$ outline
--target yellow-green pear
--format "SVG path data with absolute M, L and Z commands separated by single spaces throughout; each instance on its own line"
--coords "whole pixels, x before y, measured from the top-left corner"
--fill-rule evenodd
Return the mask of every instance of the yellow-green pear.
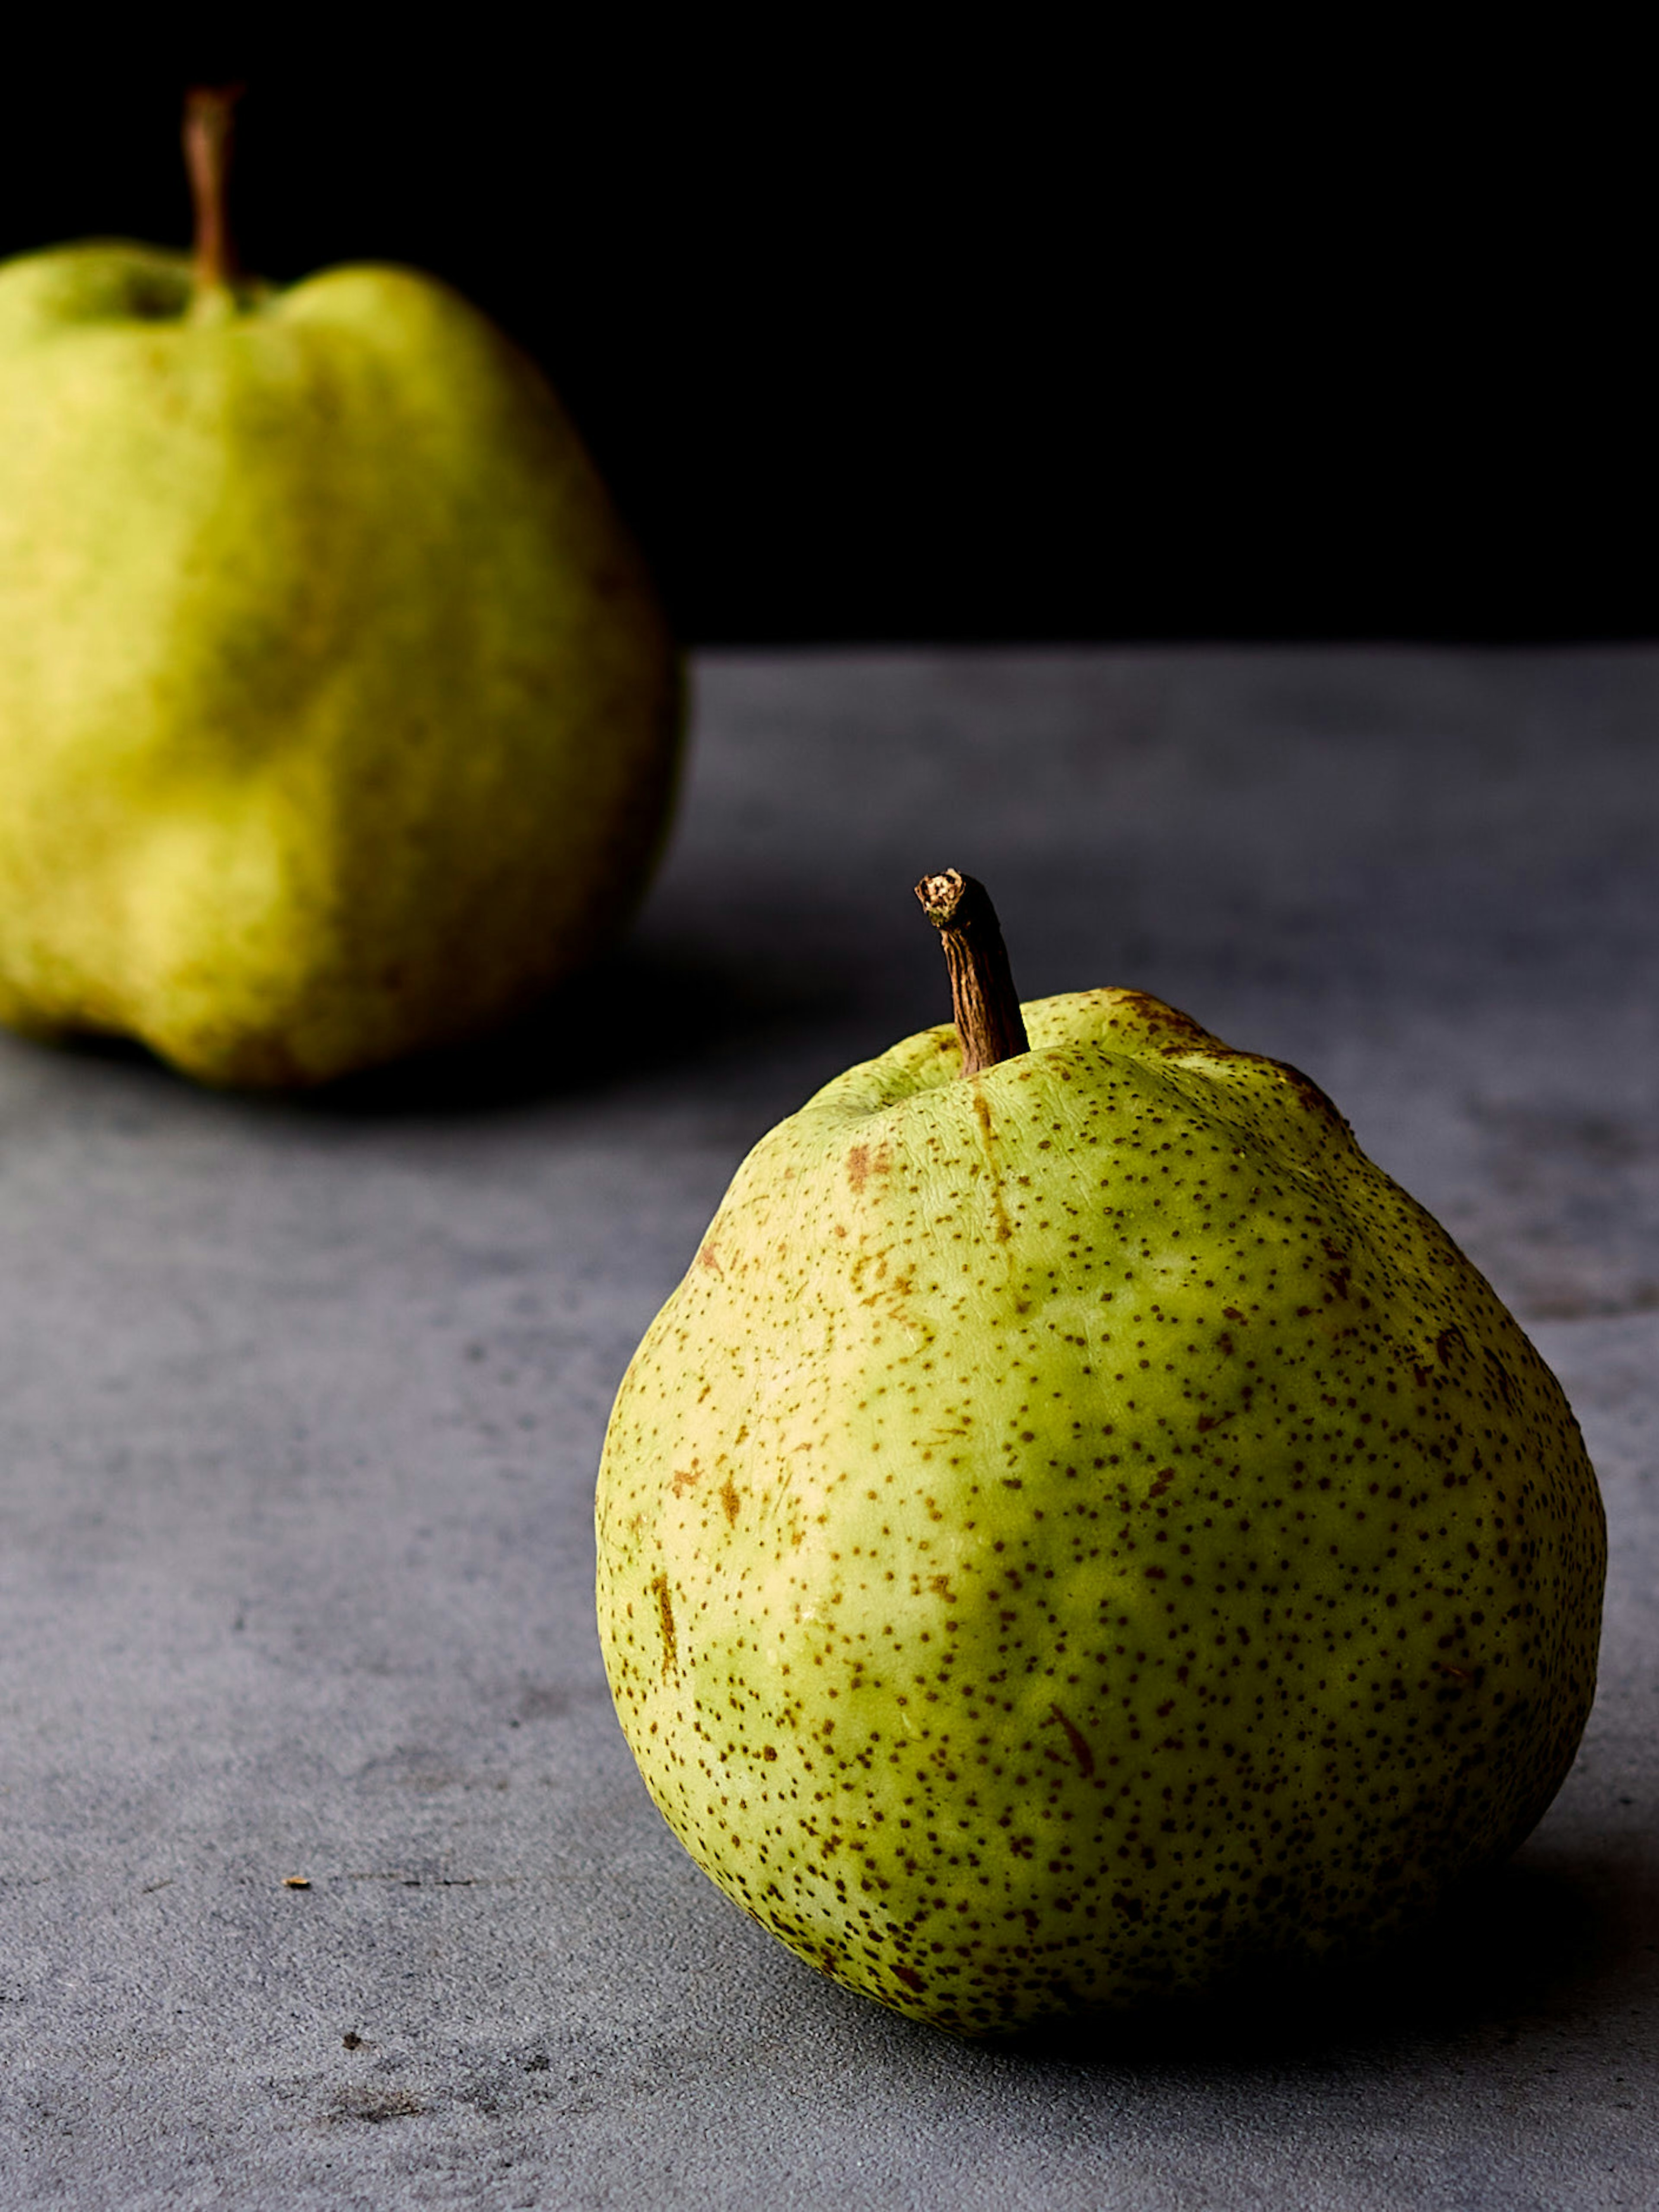
M 1109 988 L 1017 1005 L 989 902 L 955 872 L 921 886 L 951 956 L 958 1018 L 840 1076 L 756 1147 L 626 1373 L 607 1437 L 598 1495 L 599 1624 L 620 1722 L 657 1805 L 697 1863 L 750 1914 L 826 1974 L 903 2013 L 969 2036 L 1207 1987 L 1270 1959 L 1350 1956 L 1422 1918 L 1459 1878 L 1507 1853 L 1540 1818 L 1571 1763 L 1593 1696 L 1606 1546 L 1596 1482 L 1562 1391 L 1498 1298 L 1443 1231 L 1364 1155 L 1323 1092 L 1285 1065 L 1232 1048 L 1154 998 Z
M 216 1085 L 302 1085 L 481 1030 L 543 993 L 618 930 L 639 897 L 660 844 L 673 782 L 680 710 L 677 658 L 646 569 L 578 436 L 538 371 L 482 316 L 437 280 L 394 266 L 341 266 L 282 291 L 234 278 L 222 224 L 225 100 L 198 98 L 187 134 L 199 205 L 196 258 L 117 241 L 30 254 L 0 268 L 0 1019 L 42 1036 L 81 1030 L 130 1033 L 192 1075 Z

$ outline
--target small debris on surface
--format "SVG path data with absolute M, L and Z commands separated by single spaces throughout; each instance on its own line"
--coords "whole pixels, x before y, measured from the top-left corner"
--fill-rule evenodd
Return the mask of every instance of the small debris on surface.
M 362 2122 L 374 2124 L 393 2120 L 424 2116 L 427 2107 L 415 2096 L 403 2090 L 380 2090 L 365 2087 L 345 2091 L 335 2101 L 326 2118 L 332 2122 Z
M 290 1889 L 308 1890 L 312 1886 L 310 1878 L 302 1875 L 292 1875 L 283 1878 L 283 1886 Z

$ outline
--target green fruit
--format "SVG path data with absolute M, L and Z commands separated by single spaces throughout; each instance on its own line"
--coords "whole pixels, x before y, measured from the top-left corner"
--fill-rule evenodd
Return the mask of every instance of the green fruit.
M 658 1807 L 713 1880 L 806 1960 L 895 2009 L 971 2036 L 1210 1984 L 1266 1954 L 1338 1954 L 1419 1919 L 1457 1878 L 1509 1851 L 1534 1826 L 1569 1769 L 1593 1696 L 1606 1539 L 1595 1480 L 1562 1391 L 1492 1290 L 1437 1224 L 1362 1153 L 1329 1100 L 1295 1070 L 1229 1048 L 1156 999 L 1107 988 L 1026 1006 L 1030 1047 L 964 1079 L 956 1031 L 931 1029 L 835 1080 L 757 1146 L 625 1376 L 606 1442 L 598 1504 L 599 1628 L 620 1720 Z
M 566 416 L 532 364 L 441 283 L 396 267 L 341 267 L 277 293 L 159 250 L 115 242 L 67 246 L 0 268 L 0 1018 L 32 1033 L 129 1032 L 193 1075 L 215 1084 L 303 1085 L 480 1030 L 544 992 L 618 929 L 638 899 L 659 845 L 672 783 L 679 716 L 677 660 L 647 573 Z

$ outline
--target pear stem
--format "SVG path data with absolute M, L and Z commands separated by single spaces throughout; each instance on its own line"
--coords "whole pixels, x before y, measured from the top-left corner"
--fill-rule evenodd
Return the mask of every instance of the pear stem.
M 194 88 L 186 95 L 182 141 L 194 209 L 193 274 L 198 295 L 228 291 L 236 274 L 236 259 L 228 218 L 228 184 L 233 141 L 233 111 L 242 88 L 235 87 Z
M 970 1077 L 1030 1049 L 1000 924 L 989 896 L 978 880 L 951 870 L 923 878 L 914 889 L 926 915 L 939 932 L 951 986 L 953 1012 L 962 1053 L 962 1075 Z

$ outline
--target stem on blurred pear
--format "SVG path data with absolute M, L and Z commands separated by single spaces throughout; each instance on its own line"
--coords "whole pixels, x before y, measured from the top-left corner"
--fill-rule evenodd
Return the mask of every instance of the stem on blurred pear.
M 186 96 L 182 141 L 194 209 L 193 276 L 198 296 L 228 292 L 237 274 L 235 254 L 228 219 L 228 186 L 234 136 L 233 112 L 242 87 L 193 88 Z

